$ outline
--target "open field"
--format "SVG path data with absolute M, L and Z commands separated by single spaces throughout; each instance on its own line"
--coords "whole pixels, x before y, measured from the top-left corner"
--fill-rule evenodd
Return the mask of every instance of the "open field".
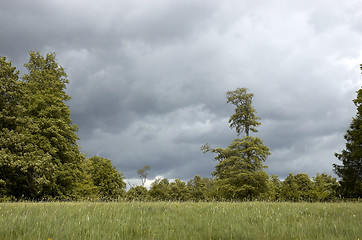
M 192 203 L 164 202 L 160 203 L 120 202 L 99 203 L 95 202 L 60 202 L 36 203 L 24 202 L 22 203 L 0 203 L 0 239 L 102 239 L 226 239 L 355 239 L 362 238 L 362 203 L 283 203 L 253 202 L 231 203 Z

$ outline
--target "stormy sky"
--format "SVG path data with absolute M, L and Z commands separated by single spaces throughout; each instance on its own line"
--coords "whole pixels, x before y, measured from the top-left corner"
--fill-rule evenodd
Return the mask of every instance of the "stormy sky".
M 216 165 L 213 154 L 203 154 L 199 148 L 207 142 L 213 147 L 227 147 L 236 136 L 235 130 L 229 128 L 228 119 L 233 113 L 234 107 L 226 102 L 226 92 L 241 87 L 247 87 L 254 95 L 253 104 L 262 123 L 257 134 L 271 150 L 272 155 L 264 163 L 269 166 L 267 172 L 283 178 L 290 172 L 306 172 L 312 177 L 318 172 L 332 173 L 332 164 L 338 162 L 333 153 L 343 150 L 345 142 L 343 136 L 356 110 L 352 101 L 362 84 L 359 66 L 362 61 L 362 0 L 308 0 L 304 1 L 268 0 L 137 0 L 133 1 L 119 0 L 88 1 L 82 0 L 0 0 L 0 56 L 5 56 L 24 74 L 23 64 L 28 61 L 28 50 L 38 50 L 44 55 L 48 52 L 56 52 L 58 63 L 64 67 L 70 81 L 67 91 L 72 98 L 69 104 L 73 122 L 79 126 L 80 149 L 89 156 L 98 155 L 110 159 L 128 180 L 137 178 L 137 170 L 147 164 L 151 166 L 150 179 L 160 176 L 172 179 L 188 180 L 197 174 L 209 178 Z

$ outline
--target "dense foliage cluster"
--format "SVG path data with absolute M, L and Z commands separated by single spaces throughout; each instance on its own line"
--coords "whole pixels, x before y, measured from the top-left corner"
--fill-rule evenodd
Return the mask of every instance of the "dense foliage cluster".
M 229 119 L 230 127 L 235 128 L 238 136 L 245 135 L 235 139 L 225 148 L 212 148 L 206 143 L 202 148 L 203 152 L 215 153 L 216 166 L 211 178 L 203 178 L 198 175 L 186 182 L 177 179 L 171 182 L 167 179 L 156 179 L 147 190 L 145 186 L 150 166 L 146 165 L 137 172 L 141 179 L 142 186 L 131 187 L 126 193 L 124 178 L 108 159 L 97 156 L 87 158 L 80 151 L 77 142 L 77 126 L 72 123 L 69 108 L 66 104 L 70 97 L 65 90 L 69 81 L 63 68 L 57 64 L 54 53 L 49 53 L 44 57 L 38 52 L 29 52 L 30 60 L 24 65 L 29 72 L 20 78 L 19 73 L 5 57 L 0 57 L 0 200 L 17 200 L 21 199 L 40 200 L 75 200 L 79 199 L 100 200 L 161 201 L 239 201 L 254 199 L 276 201 L 330 201 L 341 197 L 352 198 L 360 198 L 362 193 L 362 88 L 357 93 L 357 97 L 354 101 L 357 108 L 357 116 L 353 119 L 345 136 L 347 149 L 335 155 L 343 164 L 333 166 L 335 173 L 342 179 L 339 181 L 328 174 L 318 174 L 311 179 L 306 173 L 290 174 L 282 181 L 275 175 L 270 176 L 264 171 L 267 167 L 264 163 L 270 154 L 270 150 L 259 137 L 250 136 L 251 132 L 255 133 L 260 123 L 252 104 L 253 94 L 243 87 L 226 93 L 227 103 L 235 104 L 235 112 Z
M 30 52 L 30 60 L 25 66 L 28 71 L 21 79 L 18 72 L 5 57 L 0 58 L 0 191 L 0 198 L 5 199 L 72 199 L 96 197 L 101 198 L 110 198 L 118 197 L 123 194 L 125 185 L 121 174 L 116 171 L 109 160 L 98 157 L 94 157 L 86 160 L 84 156 L 80 151 L 77 143 L 78 137 L 76 133 L 78 127 L 71 122 L 70 111 L 66 103 L 70 98 L 65 91 L 68 81 L 67 76 L 63 68 L 57 64 L 54 53 L 47 54 L 44 58 L 39 52 Z

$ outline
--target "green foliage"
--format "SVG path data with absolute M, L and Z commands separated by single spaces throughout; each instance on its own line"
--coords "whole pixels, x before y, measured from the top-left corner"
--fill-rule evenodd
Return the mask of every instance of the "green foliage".
M 357 91 L 357 98 L 353 100 L 353 101 L 357 108 L 357 112 L 356 117 L 353 118 L 349 128 L 343 138 L 347 141 L 345 150 L 342 151 L 342 153 L 335 153 L 335 155 L 342 163 L 341 165 L 333 164 L 334 172 L 341 178 L 340 182 L 341 188 L 341 193 L 344 197 L 351 198 L 362 198 L 362 131 L 362 88 Z
M 216 177 L 215 182 L 215 186 L 217 189 L 217 198 L 232 200 L 251 199 L 258 198 L 267 191 L 268 187 L 267 185 L 268 177 L 267 173 L 263 170 L 266 166 L 262 165 L 270 153 L 269 149 L 264 145 L 260 139 L 256 137 L 247 136 L 241 139 L 235 139 L 226 149 L 218 148 L 214 149 L 204 146 L 204 151 L 210 151 L 218 154 L 215 158 L 218 162 L 216 169 L 212 174 Z
M 229 177 L 225 178 L 216 178 L 215 182 L 215 186 L 217 189 L 219 199 L 230 200 L 243 200 L 247 199 L 250 200 L 254 199 L 258 199 L 264 195 L 267 191 L 267 184 L 268 176 L 265 171 L 258 171 L 254 172 L 246 171 L 238 171 L 238 173 L 232 172 Z
M 231 170 L 235 170 L 254 171 L 262 170 L 267 167 L 262 164 L 270 154 L 270 150 L 265 146 L 260 138 L 248 136 L 241 139 L 234 139 L 232 143 L 228 147 L 224 149 L 220 148 L 212 149 L 207 150 L 218 154 L 215 158 L 219 163 L 216 167 L 216 171 L 212 174 L 222 178 Z
M 151 185 L 149 192 L 150 200 L 157 201 L 196 201 L 194 202 L 203 201 L 209 201 L 213 199 L 213 180 L 209 178 L 201 178 L 198 174 L 195 177 L 186 183 L 177 178 L 174 182 L 169 182 L 168 179 L 156 179 Z M 130 191 L 133 189 L 131 187 Z
M 81 164 L 84 157 L 80 152 L 77 143 L 78 138 L 76 134 L 77 126 L 72 123 L 70 116 L 70 111 L 65 102 L 71 98 L 66 94 L 65 89 L 68 82 L 67 76 L 62 67 L 57 64 L 54 53 L 49 53 L 45 57 L 41 56 L 39 52 L 29 52 L 30 60 L 25 66 L 28 70 L 28 74 L 24 75 L 23 79 L 25 87 L 24 92 L 24 105 L 26 109 L 26 115 L 30 117 L 35 126 L 31 133 L 34 137 L 33 142 L 37 149 L 44 152 L 49 158 L 49 165 L 53 168 L 50 186 L 44 193 L 47 196 L 59 198 L 64 198 L 75 197 L 75 188 L 81 174 Z
M 24 109 L 22 105 L 23 91 L 23 86 L 19 79 L 18 72 L 15 67 L 12 66 L 11 63 L 6 61 L 6 57 L 1 57 L 0 60 L 0 108 L 0 127 L 9 129 L 14 130 L 18 127 L 25 123 L 19 118 L 24 114 Z
M 317 173 L 317 174 L 313 179 L 313 187 L 311 191 L 310 192 L 310 199 L 314 201 L 329 201 L 334 200 L 337 196 L 337 192 L 339 185 L 336 178 L 334 178 L 330 175 L 328 175 L 324 173 L 321 174 Z
M 92 176 L 94 169 L 93 162 L 88 159 L 87 159 L 82 163 L 81 167 L 82 167 L 81 175 L 79 176 L 80 180 L 79 180 L 75 190 L 76 194 L 76 198 L 79 200 L 97 200 L 101 198 L 100 194 L 99 193 L 99 187 L 95 186 L 93 179 L 93 174 Z
M 98 156 L 94 156 L 86 160 L 85 160 L 83 165 L 86 175 L 86 179 L 89 179 L 91 181 L 85 181 L 85 184 L 80 189 L 88 189 L 83 196 L 92 196 L 96 198 L 105 199 L 119 199 L 125 195 L 125 191 L 124 189 L 126 185 L 123 179 L 122 174 L 118 172 L 109 159 L 103 158 Z
M 129 189 L 126 195 L 126 200 L 131 201 L 145 201 L 149 199 L 148 190 L 143 186 L 136 186 Z
M 52 185 L 54 178 L 51 174 L 55 167 L 50 163 L 50 155 L 37 147 L 34 143 L 38 138 L 32 133 L 37 127 L 32 118 L 27 115 L 27 111 L 25 107 L 25 94 L 26 86 L 19 80 L 18 73 L 14 67 L 4 57 L 0 59 L 0 92 L 1 90 L 0 100 L 0 194 L 3 196 L 32 199 L 42 197 Z
M 313 187 L 313 183 L 312 181 L 306 173 L 299 173 L 295 175 L 293 173 L 289 173 L 289 174 L 286 178 L 282 183 L 281 190 L 281 197 L 283 200 L 292 201 L 306 201 L 310 200 L 310 191 L 311 191 Z
M 170 197 L 172 201 L 187 201 L 191 199 L 191 195 L 190 191 L 185 182 L 181 181 L 180 179 L 176 179 L 175 181 L 170 183 Z
M 151 185 L 151 187 L 149 191 L 149 194 L 152 200 L 159 201 L 167 201 L 171 200 L 170 189 L 170 184 L 168 179 L 156 179 Z
M 280 181 L 277 176 L 272 176 L 269 180 L 269 191 L 266 199 L 270 200 L 293 201 L 318 201 L 322 202 L 327 201 L 332 201 L 337 199 L 337 191 L 339 185 L 336 178 L 334 178 L 330 175 L 323 173 L 321 174 L 317 173 L 317 175 L 311 179 L 309 177 L 306 173 L 299 173 L 295 175 L 293 173 L 289 173 L 289 175 L 283 180 L 285 181 Z
M 252 99 L 254 95 L 252 93 L 248 93 L 248 89 L 244 88 L 239 88 L 233 91 L 229 91 L 226 93 L 227 99 L 227 103 L 231 103 L 236 106 L 234 114 L 230 117 L 229 122 L 231 128 L 235 128 L 238 135 L 245 131 L 246 136 L 249 136 L 249 131 L 257 132 L 256 127 L 261 124 L 258 120 L 261 119 L 255 116 L 256 111 L 252 106 Z
M 213 199 L 214 197 L 214 189 L 213 180 L 210 178 L 202 178 L 198 175 L 195 175 L 194 178 L 189 180 L 187 184 L 188 188 L 190 191 L 191 196 L 191 200 L 196 202 L 201 201 L 209 201 Z
M 281 191 L 282 183 L 278 177 L 279 176 L 274 175 L 270 175 L 268 180 L 267 185 L 268 190 L 266 194 L 264 194 L 262 198 L 266 200 L 276 201 L 281 199 L 280 193 Z
M 0 198 L 31 199 L 63 199 L 90 198 L 116 198 L 123 195 L 125 185 L 122 177 L 114 168 L 109 160 L 98 157 L 94 157 L 85 161 L 83 156 L 80 152 L 77 143 L 78 137 L 76 133 L 78 127 L 71 122 L 70 111 L 66 103 L 71 98 L 64 92 L 69 81 L 63 68 L 57 64 L 54 53 L 49 53 L 44 57 L 38 52 L 29 52 L 30 60 L 25 66 L 29 72 L 19 81 L 18 71 L 4 57 L 0 58 L 0 166 Z

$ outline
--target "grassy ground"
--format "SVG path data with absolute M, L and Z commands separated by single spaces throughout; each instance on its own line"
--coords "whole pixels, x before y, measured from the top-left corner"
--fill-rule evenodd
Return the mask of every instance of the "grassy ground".
M 115 202 L 111 203 L 77 202 L 25 203 L 0 203 L 0 239 L 53 239 L 176 239 L 289 239 L 362 239 L 362 203 L 274 203 L 254 202 L 232 203 L 181 203 L 167 202 L 163 203 Z

